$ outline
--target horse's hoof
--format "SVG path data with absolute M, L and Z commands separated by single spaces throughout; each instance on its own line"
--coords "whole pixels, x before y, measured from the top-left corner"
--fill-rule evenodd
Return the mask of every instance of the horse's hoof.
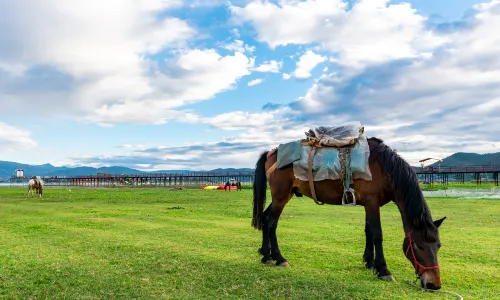
M 394 282 L 396 281 L 394 277 L 391 275 L 386 275 L 382 276 L 377 277 L 381 280 L 386 281 L 390 281 Z
M 277 266 L 282 267 L 290 267 L 289 263 L 286 261 L 284 262 L 283 262 L 279 264 L 277 264 Z

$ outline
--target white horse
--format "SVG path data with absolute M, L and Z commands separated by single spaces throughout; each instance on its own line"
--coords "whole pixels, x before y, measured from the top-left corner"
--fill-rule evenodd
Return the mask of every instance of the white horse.
M 34 176 L 29 180 L 28 185 L 28 192 L 26 197 L 28 197 L 31 191 L 32 199 L 34 195 L 34 190 L 37 190 L 37 192 L 39 196 L 39 198 L 42 198 L 43 192 L 43 182 L 40 177 L 41 176 Z

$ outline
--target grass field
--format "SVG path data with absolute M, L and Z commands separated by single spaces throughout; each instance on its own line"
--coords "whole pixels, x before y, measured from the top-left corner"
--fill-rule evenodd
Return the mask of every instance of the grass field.
M 262 234 L 251 227 L 251 191 L 236 192 L 188 190 L 170 191 L 163 189 L 72 189 L 46 189 L 43 200 L 25 198 L 25 189 L 0 189 L 0 296 L 7 298 L 57 298 L 84 299 L 107 298 L 154 298 L 203 299 L 226 298 L 263 299 L 289 298 L 300 299 L 413 299 L 418 298 L 441 299 L 457 299 L 453 295 L 423 292 L 406 284 L 404 280 L 414 280 L 414 270 L 402 251 L 403 231 L 399 213 L 393 203 L 382 208 L 385 253 L 388 265 L 398 282 L 382 282 L 362 266 L 361 258 L 364 247 L 364 211 L 362 207 L 317 206 L 310 198 L 293 198 L 282 215 L 278 229 L 279 246 L 292 267 L 287 269 L 260 264 L 257 252 Z M 500 200 L 468 200 L 431 198 L 428 202 L 434 218 L 447 217 L 440 230 L 442 245 L 439 255 L 444 290 L 457 292 L 467 299 L 492 299 L 500 297 Z
M 496 186 L 495 184 L 491 183 L 484 183 L 480 184 L 470 183 L 463 183 L 465 184 L 452 182 L 447 184 L 435 183 L 431 185 L 432 184 L 427 184 L 421 183 L 420 186 L 422 190 L 438 190 L 459 189 L 496 189 L 500 188 L 500 186 Z

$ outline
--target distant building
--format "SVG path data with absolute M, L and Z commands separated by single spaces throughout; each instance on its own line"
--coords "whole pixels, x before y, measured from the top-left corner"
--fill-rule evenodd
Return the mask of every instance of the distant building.
M 24 170 L 22 169 L 17 169 L 15 173 L 15 177 L 18 178 L 24 178 Z

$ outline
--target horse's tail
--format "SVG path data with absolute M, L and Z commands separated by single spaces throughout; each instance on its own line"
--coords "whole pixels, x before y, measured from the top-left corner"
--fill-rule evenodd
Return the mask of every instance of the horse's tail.
M 255 174 L 254 178 L 253 187 L 253 209 L 252 226 L 257 229 L 261 231 L 263 224 L 263 213 L 266 200 L 267 178 L 266 174 L 265 165 L 267 159 L 267 155 L 268 151 L 262 153 L 256 164 Z

